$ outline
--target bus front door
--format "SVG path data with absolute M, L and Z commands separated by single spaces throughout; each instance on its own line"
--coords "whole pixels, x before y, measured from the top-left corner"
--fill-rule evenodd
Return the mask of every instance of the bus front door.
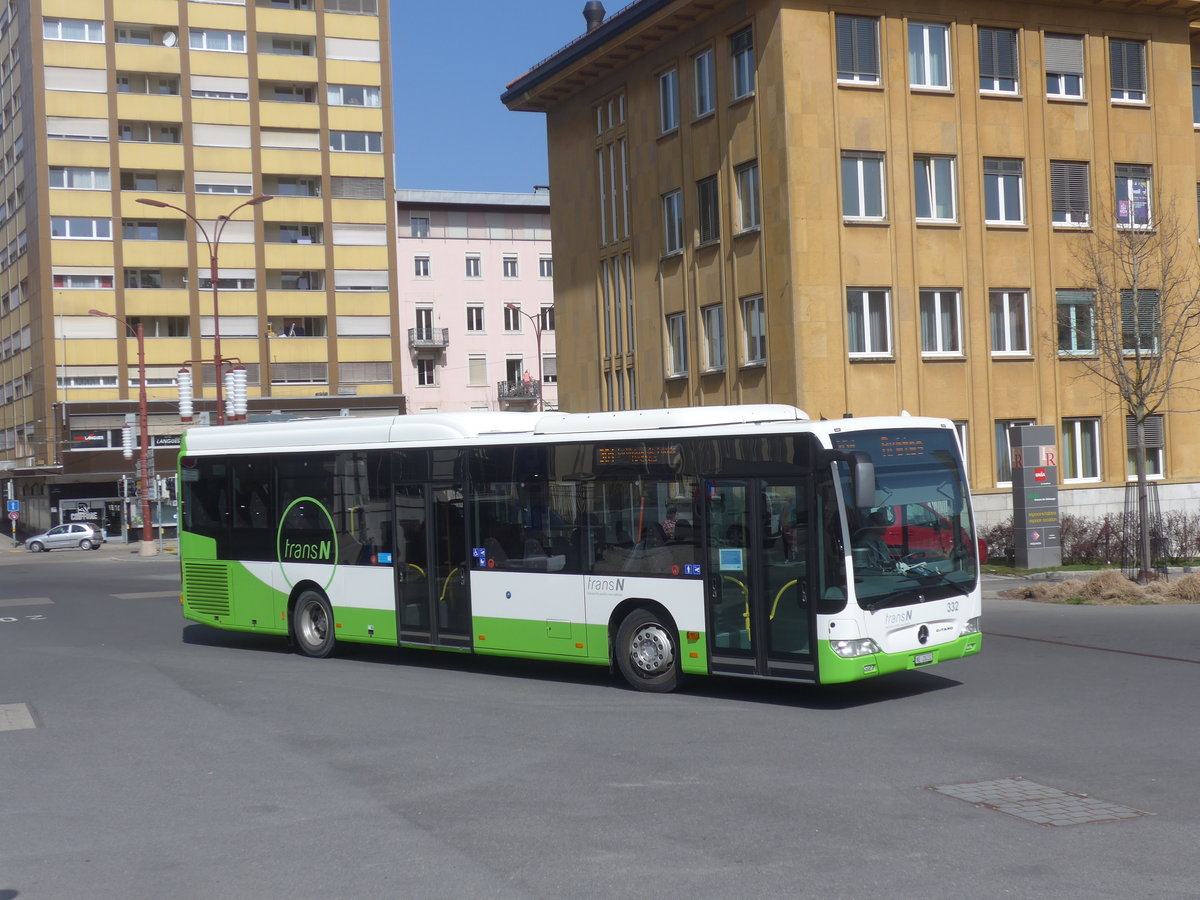
M 712 672 L 812 681 L 816 676 L 812 653 L 812 611 L 807 589 L 808 503 L 806 483 L 796 480 L 750 478 L 710 481 L 706 489 L 708 616 Z
M 453 485 L 396 485 L 395 492 L 396 550 L 394 560 L 396 579 L 397 624 L 400 643 L 470 647 L 470 608 L 468 571 L 465 558 L 465 538 L 462 491 Z

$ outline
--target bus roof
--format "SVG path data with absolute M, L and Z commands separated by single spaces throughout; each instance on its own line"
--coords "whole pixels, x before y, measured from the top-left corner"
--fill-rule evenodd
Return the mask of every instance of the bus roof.
M 506 436 L 551 439 L 555 436 L 605 436 L 674 430 L 690 431 L 726 425 L 777 425 L 805 422 L 806 430 L 825 435 L 871 427 L 894 427 L 898 419 L 842 419 L 814 422 L 799 408 L 780 404 L 753 404 L 741 406 L 688 407 L 589 413 L 480 411 L 373 417 L 332 417 L 190 428 L 182 442 L 186 453 L 246 452 L 329 447 L 382 447 L 409 444 L 446 444 L 487 442 L 489 438 Z M 947 420 L 910 417 L 910 427 L 951 427 Z

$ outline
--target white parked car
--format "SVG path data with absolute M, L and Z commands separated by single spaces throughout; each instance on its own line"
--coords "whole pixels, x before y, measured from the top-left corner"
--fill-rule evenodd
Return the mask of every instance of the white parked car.
M 56 526 L 43 533 L 28 538 L 24 544 L 30 552 L 39 552 L 62 548 L 97 549 L 106 539 L 103 533 L 93 526 L 85 523 L 70 523 Z

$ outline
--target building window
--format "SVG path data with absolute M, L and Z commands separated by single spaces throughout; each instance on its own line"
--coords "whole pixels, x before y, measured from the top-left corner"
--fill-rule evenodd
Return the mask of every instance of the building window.
M 993 355 L 1029 355 L 1028 323 L 1028 293 L 1024 291 L 1001 291 L 991 291 L 989 296 L 990 308 L 991 350 Z
M 909 22 L 908 29 L 910 86 L 917 88 L 946 88 L 950 87 L 949 74 L 949 59 L 948 26 L 944 24 Z
M 43 37 L 47 40 L 103 43 L 105 39 L 103 22 L 96 21 L 50 18 L 43 18 Z
M 543 384 L 550 384 L 557 383 L 557 362 L 556 355 L 544 354 L 542 358 L 542 370 L 541 375 Z
M 716 175 L 697 181 L 697 197 L 699 242 L 703 244 L 720 239 L 720 213 L 718 193 L 718 183 Z
M 843 217 L 850 219 L 883 219 L 885 215 L 883 154 L 872 152 L 844 151 L 841 155 Z
M 62 274 L 54 273 L 53 278 L 53 287 L 59 289 L 112 289 L 114 285 L 114 276 L 110 274 Z
M 1003 28 L 979 27 L 978 32 L 980 91 L 1012 94 L 1017 92 L 1019 87 L 1018 36 L 1016 30 Z
M 962 356 L 960 292 L 952 290 L 922 290 L 919 297 L 922 353 L 927 356 Z
M 92 240 L 111 240 L 111 219 L 101 218 L 51 216 L 51 238 L 62 238 Z
M 465 258 L 465 276 L 468 278 L 477 278 L 481 277 L 481 257 L 476 254 L 468 254 Z
M 1014 419 L 1010 420 L 996 420 L 995 425 L 996 481 L 998 486 L 1011 484 L 1012 478 L 1012 436 L 1011 432 L 1013 428 L 1035 424 L 1032 419 Z
M 382 153 L 382 137 L 381 133 L 341 131 L 332 131 L 328 133 L 330 139 L 329 150 L 336 152 Z
M 1014 159 L 985 158 L 983 162 L 984 173 L 985 217 L 987 223 L 1009 225 L 1024 223 L 1023 204 L 1023 160 Z
M 1064 482 L 1095 481 L 1100 480 L 1100 420 L 1096 418 L 1084 418 L 1080 419 L 1063 419 L 1062 424 L 1062 434 L 1060 458 Z
M 1083 35 L 1046 33 L 1045 40 L 1046 90 L 1048 97 L 1077 99 L 1084 97 L 1084 44 Z
M 435 362 L 433 358 L 416 358 L 417 382 L 419 386 L 436 386 L 435 373 Z
M 1050 165 L 1051 185 L 1052 219 L 1055 225 L 1066 226 L 1085 226 L 1089 224 L 1090 206 L 1090 194 L 1088 168 L 1088 162 L 1077 162 L 1051 161 Z
M 466 307 L 466 331 L 471 332 L 482 333 L 485 329 L 484 308 L 482 304 L 470 305 Z
M 410 215 L 410 236 L 413 238 L 428 238 L 430 235 L 430 220 L 428 216 Z
M 327 100 L 330 105 L 341 106 L 373 107 L 377 108 L 381 106 L 381 91 L 380 87 L 370 86 L 330 84 L 327 90 Z
M 880 84 L 879 21 L 877 17 L 837 14 L 835 19 L 837 66 L 837 77 L 839 82 L 866 84 Z
M 658 78 L 660 123 L 660 133 L 664 134 L 678 128 L 679 122 L 678 81 L 678 73 L 676 69 L 671 69 L 660 74 Z
M 1193 122 L 1195 126 L 1200 126 L 1200 69 L 1192 68 L 1192 94 Z
M 1122 323 L 1122 347 L 1126 355 L 1153 355 L 1158 353 L 1161 325 L 1159 294 L 1158 290 L 1138 290 L 1135 295 L 1134 290 L 1122 290 L 1120 294 Z
M 701 308 L 702 325 L 704 332 L 705 364 L 705 371 L 717 371 L 724 370 L 726 366 L 726 349 L 724 308 L 722 304 L 717 304 Z
M 1164 418 L 1160 415 L 1149 415 L 1144 418 L 1143 428 L 1146 464 L 1146 474 L 1148 478 L 1164 478 L 1164 451 L 1165 445 Z M 1126 415 L 1127 471 L 1128 478 L 1134 481 L 1137 477 L 1137 426 L 1136 417 Z
M 1079 355 L 1094 354 L 1096 350 L 1095 339 L 1095 303 L 1094 296 L 1090 291 L 1080 290 L 1057 290 L 1056 294 L 1058 349 L 1059 355 Z
M 736 100 L 752 94 L 755 90 L 754 54 L 752 29 L 748 27 L 737 32 L 730 37 L 730 49 L 732 65 L 732 98 Z
M 683 245 L 683 221 L 681 192 L 677 190 L 663 195 L 662 202 L 664 236 L 663 255 L 668 255 L 682 251 Z
M 882 289 L 852 289 L 847 290 L 847 303 L 849 356 L 854 357 L 887 357 L 891 355 L 890 336 L 890 303 L 889 291 Z
M 930 221 L 949 222 L 955 220 L 954 159 L 951 157 L 922 155 L 914 157 L 914 180 L 916 217 L 918 221 Z
M 1152 167 L 1144 165 L 1124 165 L 1118 164 L 1115 168 L 1115 185 L 1116 217 L 1119 226 L 1133 228 L 1149 228 L 1151 223 L 1150 198 Z
M 49 188 L 64 188 L 88 190 L 111 190 L 111 175 L 109 169 L 54 166 L 49 168 Z
M 543 304 L 540 309 L 538 318 L 539 322 L 539 327 L 542 333 L 553 333 L 555 330 L 555 319 L 554 306 L 551 304 Z
M 744 364 L 749 365 L 765 364 L 767 351 L 764 304 L 762 295 L 741 299 L 744 346 L 743 345 Z
M 759 168 L 756 160 L 739 166 L 735 171 L 735 177 L 737 189 L 738 215 L 739 232 L 744 232 L 761 226 Z
M 714 58 L 712 48 L 702 51 L 693 58 L 694 88 L 694 111 L 697 118 L 710 114 L 715 110 Z
M 686 317 L 685 313 L 669 314 L 666 319 L 668 342 L 668 377 L 688 375 L 688 363 Z
M 159 289 L 163 287 L 162 271 L 158 269 L 143 269 L 125 268 L 123 272 L 124 286 L 128 289 Z M 218 287 L 223 289 L 224 285 L 220 283 L 225 280 L 218 278 Z M 211 279 L 209 279 L 209 289 L 211 289 Z
M 424 255 L 414 256 L 414 276 L 418 278 L 430 278 L 430 257 Z
M 509 333 L 519 333 L 522 329 L 522 321 L 523 317 L 518 304 L 509 302 L 504 305 L 504 330 Z
M 487 363 L 485 355 L 472 354 L 468 356 L 468 373 L 467 384 L 470 386 L 487 386 Z
M 246 53 L 246 41 L 244 32 L 227 31 L 211 29 L 193 29 L 189 29 L 189 47 L 193 50 L 206 50 L 210 51 Z
M 1144 103 L 1147 99 L 1146 54 L 1146 42 L 1141 40 L 1113 39 L 1109 41 L 1111 72 L 1111 98 L 1118 101 Z
M 543 255 L 539 257 L 539 277 L 544 278 L 553 278 L 553 261 L 551 256 Z
M 518 278 L 518 259 L 516 255 L 505 254 L 502 259 L 502 275 L 506 278 Z

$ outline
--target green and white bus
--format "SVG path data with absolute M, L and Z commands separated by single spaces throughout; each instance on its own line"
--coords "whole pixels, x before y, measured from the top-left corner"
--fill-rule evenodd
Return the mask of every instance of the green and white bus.
M 307 656 L 327 657 L 338 640 L 611 665 L 639 690 L 671 691 L 685 675 L 720 674 L 817 683 L 847 682 L 961 658 L 981 650 L 979 555 L 964 469 L 954 426 L 947 420 L 905 416 L 814 421 L 790 405 L 751 405 L 582 414 L 485 412 L 324 419 L 190 429 L 180 454 L 182 603 L 184 618 L 220 628 L 281 635 Z

